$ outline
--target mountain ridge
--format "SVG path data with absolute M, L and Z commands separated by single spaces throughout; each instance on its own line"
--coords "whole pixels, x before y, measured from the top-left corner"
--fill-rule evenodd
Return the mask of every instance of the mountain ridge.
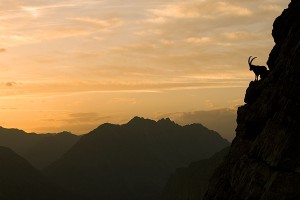
M 20 155 L 31 163 L 35 168 L 41 169 L 45 167 L 57 159 L 67 151 L 72 145 L 76 143 L 79 137 L 69 132 L 65 131 L 58 133 L 50 133 L 42 134 L 32 133 L 28 133 L 22 130 L 14 128 L 8 128 L 0 127 L 0 146 L 8 147 Z
M 82 136 L 78 142 L 56 162 L 51 165 L 45 170 L 46 174 L 59 184 L 66 185 L 71 189 L 78 191 L 83 191 L 83 195 L 96 199 L 129 199 L 136 200 L 141 199 L 158 200 L 162 189 L 165 184 L 170 173 L 177 167 L 188 165 L 192 161 L 207 157 L 224 147 L 230 143 L 215 132 L 208 129 L 201 125 L 195 125 L 181 126 L 173 122 L 169 119 L 163 119 L 157 121 L 136 117 L 125 124 L 119 125 L 110 124 L 106 123 L 99 126 L 86 135 Z

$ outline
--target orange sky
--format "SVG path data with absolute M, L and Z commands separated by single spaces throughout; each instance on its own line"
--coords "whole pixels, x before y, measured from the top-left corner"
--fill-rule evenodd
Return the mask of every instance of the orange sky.
M 68 130 L 78 134 L 86 132 L 105 122 L 122 123 L 137 115 L 156 119 L 169 113 L 188 112 L 221 108 L 233 108 L 243 103 L 245 89 L 254 76 L 247 67 L 247 58 L 251 55 L 257 56 L 256 64 L 265 64 L 269 53 L 274 44 L 271 35 L 273 21 L 287 5 L 289 1 L 279 0 L 230 0 L 226 1 L 212 0 L 88 0 L 13 0 L 0 3 L 0 125 L 6 127 L 16 127 L 27 131 L 44 132 L 54 132 Z

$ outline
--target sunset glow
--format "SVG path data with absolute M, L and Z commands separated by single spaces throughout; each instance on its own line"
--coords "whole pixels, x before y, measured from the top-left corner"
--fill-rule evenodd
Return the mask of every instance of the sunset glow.
M 286 8 L 287 1 L 281 0 L 244 1 L 232 0 L 227 1 L 211 0 L 137 0 L 46 0 L 16 0 L 0 3 L 0 126 L 13 127 L 36 132 L 56 132 L 66 130 L 79 134 L 85 133 L 105 122 L 122 123 L 137 115 L 157 119 L 163 116 L 175 117 L 182 113 L 223 108 L 235 108 L 243 103 L 245 90 L 250 81 L 254 79 L 254 74 L 249 71 L 247 60 L 250 55 L 257 56 L 255 63 L 265 65 L 268 55 L 274 44 L 271 34 L 273 20 Z

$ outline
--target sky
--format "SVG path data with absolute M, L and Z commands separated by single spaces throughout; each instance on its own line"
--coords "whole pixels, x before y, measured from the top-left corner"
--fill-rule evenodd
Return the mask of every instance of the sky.
M 180 123 L 191 123 L 189 118 L 185 119 L 186 114 L 221 109 L 234 109 L 243 104 L 245 91 L 250 81 L 254 79 L 254 74 L 249 71 L 247 60 L 250 55 L 257 56 L 254 64 L 265 65 L 270 51 L 274 45 L 271 33 L 274 20 L 290 2 L 286 0 L 229 0 L 225 1 L 213 0 L 65 0 L 10 0 L 0 2 L 0 126 L 18 128 L 31 132 L 57 132 L 66 130 L 78 134 L 86 133 L 104 122 L 125 123 L 135 116 L 156 119 L 169 116 Z

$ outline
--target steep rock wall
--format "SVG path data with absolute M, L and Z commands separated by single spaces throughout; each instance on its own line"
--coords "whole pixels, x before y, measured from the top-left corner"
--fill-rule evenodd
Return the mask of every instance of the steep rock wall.
M 292 0 L 287 9 L 283 11 L 282 15 L 275 20 L 272 34 L 276 44 L 269 56 L 268 65 L 270 70 L 270 74 L 266 79 L 250 83 L 249 87 L 246 92 L 245 99 L 246 104 L 238 109 L 236 136 L 232 144 L 229 155 L 227 158 L 216 171 L 211 180 L 209 188 L 204 198 L 206 200 L 277 200 L 300 199 L 300 90 L 300 0 Z

